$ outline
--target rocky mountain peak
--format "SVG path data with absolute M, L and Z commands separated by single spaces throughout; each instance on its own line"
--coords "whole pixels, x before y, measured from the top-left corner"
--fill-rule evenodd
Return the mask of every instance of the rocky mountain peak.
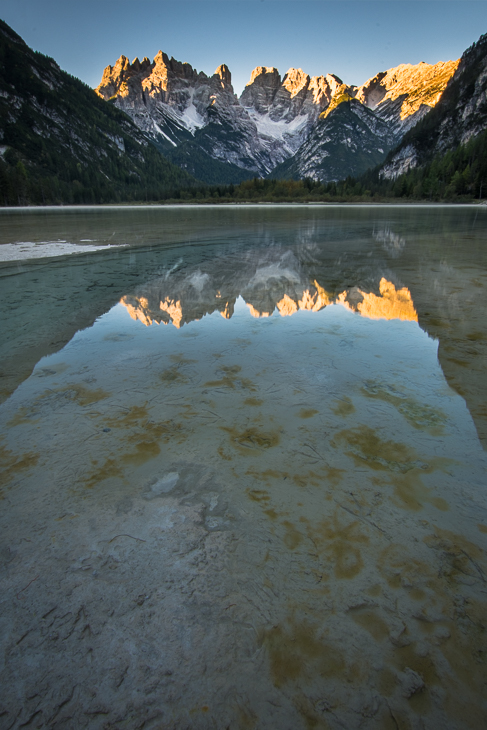
M 343 84 L 342 80 L 338 77 L 332 74 L 328 74 L 325 76 L 315 76 L 310 79 L 308 87 L 308 92 L 309 102 L 323 110 L 327 106 Z
M 123 55 L 122 54 L 116 62 L 113 68 L 122 71 L 130 67 L 130 62 L 128 58 Z M 110 65 L 108 68 L 112 68 Z
M 170 90 L 168 85 L 171 81 L 178 80 L 195 81 L 198 77 L 198 72 L 188 63 L 178 61 L 172 57 L 170 59 L 165 53 L 160 50 L 154 59 L 154 64 L 151 74 L 162 80 L 166 80 L 166 86 L 162 87 L 166 90 Z
M 432 65 L 422 62 L 416 65 L 408 64 L 403 64 L 378 74 L 356 89 L 355 97 L 369 108 L 375 110 L 385 118 L 392 114 L 399 118 L 398 122 L 404 131 L 412 126 L 431 108 L 435 106 L 457 68 L 460 60 L 450 61 Z
M 132 65 L 127 57 L 122 54 L 113 66 L 110 65 L 105 68 L 100 85 L 95 91 L 106 100 L 118 95 L 123 96 L 127 94 L 127 82 L 135 76 L 141 75 L 145 72 L 150 73 L 151 62 L 142 66 L 138 58 L 135 58 Z M 103 89 L 101 94 L 99 89 Z
M 328 85 L 334 94 L 337 88 L 343 85 L 343 82 L 337 75 L 333 74 L 328 74 L 324 77 Z M 323 78 L 321 77 L 314 77 L 317 78 Z
M 302 90 L 307 90 L 311 78 L 302 69 L 290 68 L 285 75 L 283 80 L 282 85 L 290 94 L 292 98 Z
M 260 66 L 253 70 L 250 80 L 240 98 L 240 103 L 248 109 L 252 109 L 258 114 L 268 114 L 272 121 L 284 120 L 289 123 L 298 116 L 307 115 L 309 122 L 313 122 L 321 111 L 326 108 L 343 84 L 340 78 L 332 74 L 311 77 L 302 70 L 293 67 L 289 69 L 282 80 L 277 69 L 273 67 L 264 67 Z
M 249 83 L 246 86 L 240 98 L 240 103 L 245 107 L 255 109 L 256 113 L 266 114 L 276 95 L 281 85 L 281 77 L 278 70 L 273 67 L 268 67 L 258 66 L 252 71 Z
M 125 81 L 136 73 L 140 71 L 140 63 L 138 58 L 134 59 L 135 66 L 130 63 L 129 59 L 125 56 L 121 55 L 113 67 L 108 65 L 105 69 L 104 75 L 114 79 L 118 77 L 120 80 Z
M 434 156 L 455 148 L 485 131 L 487 127 L 487 33 L 463 53 L 459 62 L 455 61 L 436 65 L 447 67 L 449 63 L 455 69 L 438 103 L 430 113 L 428 128 L 418 127 L 407 134 L 391 156 L 387 159 L 380 172 L 380 177 L 394 178 L 419 165 L 423 165 Z
M 258 66 L 252 71 L 250 80 L 246 86 L 249 86 L 256 82 L 260 85 L 269 85 L 275 87 L 281 84 L 281 78 L 277 68 L 273 67 L 268 67 Z
M 214 75 L 220 78 L 223 87 L 227 86 L 231 86 L 231 72 L 226 64 L 221 64 L 216 70 Z
M 148 57 L 144 57 L 143 61 L 139 61 L 138 57 L 135 57 L 130 65 L 135 73 L 140 73 L 146 70 L 151 67 L 151 63 Z

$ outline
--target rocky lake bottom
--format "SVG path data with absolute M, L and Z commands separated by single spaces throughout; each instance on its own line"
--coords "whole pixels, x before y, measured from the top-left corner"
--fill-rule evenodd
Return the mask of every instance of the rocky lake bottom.
M 86 242 L 111 249 L 2 265 L 2 283 L 1 528 L 1 614 L 0 728 L 205 728 L 437 729 L 485 728 L 487 715 L 487 551 L 485 321 L 487 211 L 475 209 L 316 208 L 224 210 L 216 208 L 2 213 L 3 245 L 49 241 Z

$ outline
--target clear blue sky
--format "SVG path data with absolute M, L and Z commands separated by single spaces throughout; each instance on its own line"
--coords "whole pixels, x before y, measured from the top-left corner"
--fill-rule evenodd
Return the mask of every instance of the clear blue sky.
M 276 66 L 283 76 L 289 67 L 301 68 L 311 75 L 335 73 L 347 83 L 359 85 L 378 72 L 403 63 L 435 62 L 458 58 L 466 48 L 487 30 L 487 0 L 386 0 L 375 2 L 367 0 L 197 0 L 191 1 L 129 0 L 0 0 L 0 16 L 33 48 L 54 58 L 62 68 L 92 86 L 99 84 L 104 67 L 115 62 L 120 55 L 153 58 L 160 49 L 179 60 L 188 62 L 199 71 L 212 74 L 218 65 L 225 63 L 229 66 L 236 92 L 240 94 L 254 67 L 259 65 Z

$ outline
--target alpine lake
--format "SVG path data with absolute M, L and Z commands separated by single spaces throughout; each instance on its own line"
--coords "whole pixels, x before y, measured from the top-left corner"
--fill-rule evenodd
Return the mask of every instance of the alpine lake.
M 260 206 L 121 207 L 0 210 L 0 299 L 1 610 L 0 728 L 17 728 L 334 730 L 443 730 L 487 727 L 487 208 L 482 206 Z

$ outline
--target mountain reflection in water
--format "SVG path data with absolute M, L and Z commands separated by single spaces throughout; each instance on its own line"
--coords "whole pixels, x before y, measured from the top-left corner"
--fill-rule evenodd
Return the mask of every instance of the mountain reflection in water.
M 408 288 L 397 289 L 393 284 L 382 277 L 379 284 L 379 296 L 371 292 L 363 292 L 357 287 L 334 296 L 327 292 L 316 280 L 297 295 L 295 286 L 291 293 L 285 293 L 280 300 L 276 301 L 270 311 L 264 311 L 261 306 L 268 306 L 272 294 L 265 296 L 265 305 L 261 304 L 262 295 L 257 294 L 253 302 L 249 301 L 248 284 L 245 289 L 247 293 L 243 298 L 253 318 L 269 317 L 276 308 L 282 317 L 293 315 L 300 310 L 317 312 L 332 304 L 339 304 L 370 319 L 396 319 L 414 321 L 418 320 Z M 120 302 L 127 310 L 131 318 L 139 321 L 146 325 L 172 323 L 177 329 L 187 322 L 200 320 L 201 316 L 192 316 L 191 309 L 196 307 L 199 315 L 204 308 L 204 315 L 217 311 L 227 320 L 231 317 L 239 294 L 233 294 L 230 299 L 223 298 L 218 288 L 214 294 L 211 285 L 199 292 L 200 296 L 196 304 L 187 293 L 191 290 L 191 282 L 186 279 L 181 282 L 181 293 L 163 296 L 166 290 L 165 281 L 143 286 L 136 295 L 122 297 Z M 275 273 L 270 278 L 275 279 Z
M 485 210 L 320 209 L 269 210 L 154 212 L 100 212 L 106 236 L 127 220 L 137 247 L 2 269 L 2 352 L 4 401 L 0 408 L 3 506 L 0 522 L 3 592 L 3 718 L 5 724 L 89 727 L 245 728 L 303 730 L 310 728 L 484 728 L 486 712 L 487 457 L 474 427 L 486 443 L 485 353 L 487 344 Z M 77 236 L 100 241 L 103 235 L 84 229 Z
M 90 240 L 98 245 L 123 244 L 126 248 L 74 258 L 24 263 L 12 277 L 13 265 L 1 268 L 4 315 L 0 325 L 0 401 L 31 373 L 38 358 L 66 344 L 77 330 L 91 325 L 99 315 L 121 300 L 137 318 L 178 324 L 197 319 L 214 310 L 218 298 L 223 317 L 230 318 L 235 297 L 240 292 L 254 316 L 266 317 L 279 305 L 279 312 L 292 312 L 304 308 L 321 309 L 330 297 L 365 315 L 387 317 L 394 300 L 393 292 L 381 292 L 382 278 L 395 287 L 398 308 L 409 318 L 408 291 L 422 329 L 439 341 L 438 357 L 448 383 L 465 398 L 483 444 L 487 447 L 487 397 L 484 372 L 487 360 L 487 323 L 479 305 L 487 296 L 486 264 L 486 211 L 479 208 L 400 208 L 346 207 L 328 209 L 281 207 L 277 209 L 256 206 L 252 208 L 74 209 L 8 214 L 3 212 L 0 245 L 15 240 L 47 241 L 61 239 L 76 242 Z M 230 271 L 223 274 L 219 261 L 224 259 Z M 267 267 L 278 267 L 276 281 Z M 158 271 L 168 280 L 157 285 Z M 189 267 L 196 279 L 183 272 Z

